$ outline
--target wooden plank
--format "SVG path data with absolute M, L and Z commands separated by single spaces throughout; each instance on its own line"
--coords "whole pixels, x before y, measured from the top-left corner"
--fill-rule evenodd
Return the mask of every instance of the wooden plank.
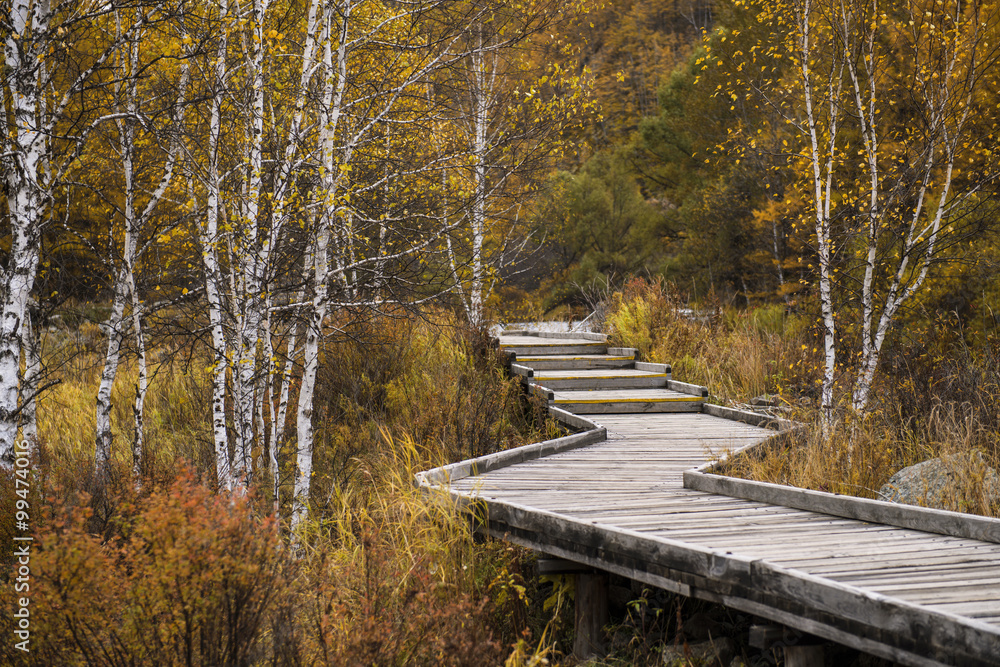
M 709 415 L 729 420 L 738 421 L 757 426 L 779 430 L 783 430 L 792 428 L 796 425 L 788 420 L 772 417 L 768 415 L 711 404 L 706 404 L 704 412 Z
M 574 377 L 566 375 L 569 371 L 557 376 L 551 372 L 543 374 L 540 372 L 535 375 L 537 382 L 555 391 L 570 389 L 584 389 L 588 390 L 611 389 L 643 389 L 664 387 L 668 379 L 667 374 L 635 373 L 625 373 L 633 369 L 621 369 L 617 371 L 590 371 L 602 375 L 590 377 Z M 573 371 L 579 373 L 587 371 Z
M 848 586 L 795 571 L 782 568 L 766 562 L 755 561 L 750 565 L 754 583 L 766 591 L 796 599 L 809 599 L 817 609 L 843 615 L 883 628 L 902 633 L 922 632 L 926 634 L 926 640 L 931 646 L 953 650 L 961 646 L 979 656 L 1000 656 L 1000 633 L 986 625 L 939 609 L 927 609 L 902 600 L 891 599 L 875 592 Z
M 1000 601 L 996 600 L 989 600 L 985 601 L 951 602 L 934 603 L 935 610 L 960 616 L 967 615 L 971 618 L 975 618 L 975 615 L 979 615 L 1000 613 Z M 1000 654 L 1000 650 L 991 654 L 994 658 Z M 978 624 L 982 621 L 976 621 Z
M 520 344 L 504 344 L 502 350 L 515 353 L 519 359 L 525 356 L 557 355 L 607 354 L 607 348 L 605 344 L 597 342 L 566 342 L 564 343 L 542 343 Z
M 549 357 L 533 357 L 523 355 L 517 358 L 517 362 L 530 367 L 537 371 L 550 370 L 595 369 L 628 368 L 633 367 L 634 362 L 631 357 L 604 355 L 583 355 L 579 356 L 563 355 L 553 355 Z
M 616 402 L 565 400 L 557 400 L 556 405 L 579 414 L 632 413 L 641 413 L 658 412 L 662 413 L 683 412 L 698 412 L 701 408 L 701 400 L 691 401 L 667 398 L 663 399 L 646 400 L 628 399 Z
M 820 645 L 788 645 L 783 647 L 784 667 L 823 667 L 824 663 L 824 647 Z
M 924 565 L 922 560 L 919 564 L 913 564 L 904 569 L 890 572 L 880 571 L 869 571 L 846 573 L 826 574 L 822 576 L 847 584 L 865 587 L 881 585 L 921 583 L 926 582 L 951 582 L 960 583 L 971 580 L 979 581 L 1000 576 L 1000 565 L 986 560 L 976 563 L 949 563 Z
M 707 398 L 709 394 L 709 388 L 702 386 L 678 381 L 670 379 L 665 385 L 670 389 L 682 393 L 696 396 L 704 398 Z
M 534 376 L 534 371 L 531 367 L 513 363 L 509 366 L 511 373 L 518 375 L 525 378 L 530 378 Z
M 660 374 L 671 375 L 672 369 L 669 364 L 648 363 L 646 362 L 636 361 L 633 366 L 639 370 L 654 372 Z
M 819 556 L 831 560 L 848 556 L 856 556 L 863 553 L 879 552 L 887 558 L 892 554 L 905 555 L 912 559 L 919 559 L 927 549 L 909 543 L 896 540 L 882 544 L 860 542 L 816 545 L 812 547 L 797 546 L 793 549 L 786 544 L 741 544 L 730 541 L 714 539 L 704 539 L 696 542 L 707 547 L 742 553 L 749 557 L 766 560 L 775 564 L 810 573 L 809 568 L 802 566 L 792 567 L 786 563 L 778 563 L 775 557 L 784 554 L 793 553 L 805 556 Z M 953 554 L 959 551 L 958 547 L 950 549 Z M 947 552 L 949 548 L 943 547 L 938 552 Z M 821 572 L 815 576 L 823 576 Z
M 688 488 L 788 506 L 871 522 L 996 543 L 1000 543 L 1000 520 L 960 513 L 839 495 L 692 471 L 684 472 L 684 485 Z
M 924 549 L 915 555 L 916 559 L 910 557 L 908 552 L 902 556 L 882 551 L 875 553 L 865 553 L 852 556 L 840 556 L 832 559 L 827 555 L 819 555 L 811 556 L 794 552 L 771 557 L 772 561 L 786 567 L 807 570 L 821 576 L 832 576 L 839 573 L 857 573 L 861 568 L 874 573 L 912 567 L 917 563 L 927 566 L 943 563 L 970 563 L 987 561 L 992 562 L 998 558 L 997 554 L 963 547 L 936 548 L 932 550 Z
M 502 331 L 499 337 L 500 346 L 512 341 L 520 341 L 526 339 L 546 339 L 569 340 L 581 340 L 606 342 L 607 336 L 604 334 L 589 332 L 552 332 L 525 330 Z
M 650 389 L 618 390 L 610 389 L 576 390 L 564 390 L 556 392 L 555 399 L 592 402 L 624 402 L 638 400 L 650 401 L 654 400 L 671 399 L 688 401 L 693 400 L 691 395 L 664 389 L 652 388 Z
M 540 380 L 545 379 L 589 379 L 594 380 L 624 377 L 665 377 L 666 373 L 655 372 L 630 368 L 609 370 L 603 369 L 565 369 L 536 371 L 536 375 Z
M 429 485 L 445 483 L 451 480 L 460 479 L 535 458 L 543 457 L 551 453 L 584 446 L 603 440 L 606 436 L 606 429 L 601 428 L 517 448 L 441 467 L 422 473 L 418 473 L 416 477 L 418 485 Z

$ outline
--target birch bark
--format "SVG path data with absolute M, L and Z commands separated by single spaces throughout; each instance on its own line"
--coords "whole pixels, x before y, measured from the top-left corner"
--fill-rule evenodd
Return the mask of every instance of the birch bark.
M 2 276 L 4 289 L 0 306 L 0 467 L 12 468 L 14 459 L 14 448 L 18 426 L 19 376 L 21 357 L 21 339 L 26 310 L 37 273 L 41 226 L 43 218 L 43 193 L 46 177 L 40 168 L 48 151 L 48 135 L 42 131 L 39 113 L 42 95 L 41 77 L 46 44 L 43 38 L 49 27 L 50 11 L 48 1 L 13 0 L 6 4 L 6 21 L 12 31 L 4 37 L 4 58 L 6 69 L 5 106 L 10 109 L 10 122 L 6 124 L 4 137 L 0 138 L 0 153 L 4 153 L 8 217 L 12 233 L 10 255 Z
M 336 209 L 337 189 L 342 173 L 335 161 L 335 140 L 342 109 L 347 73 L 348 30 L 350 25 L 352 5 L 348 4 L 339 18 L 339 24 L 335 23 L 332 9 L 327 6 L 323 34 L 323 83 L 321 125 L 319 140 L 321 161 L 320 192 L 322 204 L 316 218 L 316 233 L 313 257 L 313 295 L 303 342 L 303 373 L 299 392 L 296 421 L 297 437 L 296 468 L 294 483 L 291 529 L 297 530 L 307 516 L 312 474 L 313 427 L 312 423 L 316 377 L 328 302 L 329 260 L 331 229 Z M 336 39 L 336 55 L 334 56 L 334 39 Z
M 37 454 L 38 446 L 37 401 L 40 380 L 42 372 L 41 345 L 41 333 L 39 324 L 34 321 L 30 303 L 25 315 L 23 329 L 23 337 L 25 368 L 22 380 L 21 419 L 21 437 L 29 443 L 29 450 L 33 456 Z
M 233 491 L 234 482 L 230 457 L 226 414 L 227 372 L 229 364 L 227 342 L 224 327 L 224 278 L 218 251 L 220 244 L 219 226 L 220 210 L 224 204 L 221 198 L 220 160 L 222 121 L 222 109 L 228 78 L 227 63 L 229 6 L 227 0 L 219 0 L 219 23 L 223 27 L 219 37 L 214 64 L 209 125 L 207 174 L 206 178 L 207 202 L 205 219 L 199 230 L 202 259 L 205 275 L 205 285 L 212 344 L 213 362 L 211 370 L 212 382 L 212 426 L 217 482 L 221 490 Z
M 120 363 L 122 346 L 130 330 L 134 333 L 139 373 L 135 389 L 132 459 L 137 482 L 144 439 L 142 415 L 148 384 L 144 334 L 142 328 L 142 306 L 137 292 L 136 269 L 143 251 L 150 243 L 140 245 L 140 238 L 172 182 L 181 144 L 175 139 L 170 142 L 157 186 L 149 194 L 144 206 L 139 210 L 138 198 L 145 189 L 137 180 L 139 131 L 143 121 L 139 86 L 144 18 L 141 13 L 137 20 L 138 26 L 126 26 L 121 12 L 116 12 L 116 40 L 124 46 L 115 66 L 114 101 L 113 105 L 124 188 L 124 201 L 120 211 L 123 223 L 123 242 L 121 263 L 115 270 L 111 311 L 104 327 L 108 334 L 108 343 L 96 400 L 95 429 L 95 473 L 100 480 L 106 474 L 112 443 L 111 416 L 111 393 Z M 174 103 L 178 127 L 184 122 L 189 70 L 185 61 L 178 82 L 178 95 Z M 126 305 L 131 305 L 131 314 L 125 318 Z

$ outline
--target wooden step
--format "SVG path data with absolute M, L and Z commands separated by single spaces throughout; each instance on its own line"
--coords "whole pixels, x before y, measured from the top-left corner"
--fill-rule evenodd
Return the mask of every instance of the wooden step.
M 566 389 L 598 390 L 605 389 L 632 389 L 665 387 L 670 378 L 669 373 L 661 373 L 632 369 L 563 370 L 535 370 L 533 376 L 535 382 L 553 390 Z
M 606 337 L 602 335 L 583 333 L 572 334 L 568 333 L 564 334 L 545 332 L 512 332 L 501 334 L 499 339 L 500 349 L 515 353 L 518 357 L 531 356 L 569 355 L 576 356 L 596 354 L 600 355 L 607 354 L 607 348 Z
M 704 397 L 663 389 L 634 389 L 616 390 L 553 390 L 550 404 L 576 414 L 658 413 L 675 412 L 701 412 L 704 401 Z
M 543 356 L 517 355 L 517 363 L 522 365 L 531 367 L 537 371 L 550 370 L 575 370 L 594 369 L 631 368 L 634 364 L 634 356 L 619 356 L 607 354 L 591 354 L 587 355 L 555 355 Z
M 558 341 L 550 343 L 514 344 L 502 344 L 500 349 L 515 353 L 519 359 L 525 356 L 531 356 L 570 355 L 574 356 L 591 355 L 604 355 L 607 351 L 607 344 L 602 342 L 572 341 Z

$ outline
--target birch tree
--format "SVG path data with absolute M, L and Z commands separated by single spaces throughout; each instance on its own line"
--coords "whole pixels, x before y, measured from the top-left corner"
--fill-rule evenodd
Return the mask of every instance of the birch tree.
M 461 157 L 451 168 L 458 189 L 467 192 L 463 208 L 466 220 L 458 239 L 463 250 L 457 251 L 450 236 L 447 242 L 448 258 L 457 293 L 471 325 L 478 328 L 484 321 L 484 302 L 494 288 L 500 271 L 511 266 L 524 245 L 523 230 L 516 230 L 521 208 L 540 176 L 551 166 L 551 158 L 561 150 L 563 134 L 579 121 L 588 104 L 586 80 L 577 73 L 566 71 L 550 57 L 555 54 L 568 59 L 575 49 L 572 45 L 552 43 L 547 31 L 553 25 L 585 12 L 587 8 L 574 3 L 551 3 L 543 0 L 493 8 L 468 33 L 469 56 L 455 65 L 454 79 L 449 81 L 454 124 L 460 137 Z
M 6 209 L 4 219 L 10 238 L 10 253 L 0 276 L 0 448 L 0 464 L 10 466 L 18 427 L 17 408 L 22 347 L 21 336 L 27 306 L 37 275 L 41 234 L 51 215 L 55 192 L 93 127 L 104 119 L 89 118 L 90 110 L 80 107 L 77 95 L 99 78 L 120 45 L 120 40 L 93 38 L 98 24 L 118 6 L 115 2 L 75 5 L 12 0 L 3 4 L 0 28 L 4 40 L 3 107 L 0 111 L 0 167 L 4 180 Z M 78 58 L 73 70 L 55 65 L 62 59 Z M 146 3 L 149 12 L 156 12 L 158 2 Z M 85 39 L 89 49 L 74 49 Z
M 745 48 L 735 46 L 707 57 L 705 67 L 729 64 L 730 86 L 721 91 L 738 103 L 748 91 L 752 102 L 769 108 L 785 127 L 790 167 L 805 175 L 799 185 L 815 237 L 815 257 L 825 355 L 821 404 L 826 425 L 833 422 L 838 375 L 846 363 L 856 367 L 849 406 L 858 413 L 866 412 L 883 347 L 903 308 L 917 296 L 934 264 L 943 260 L 942 250 L 964 237 L 968 210 L 999 175 L 990 144 L 997 117 L 985 102 L 984 93 L 995 88 L 998 51 L 993 44 L 998 20 L 994 4 L 978 2 L 796 0 L 780 4 L 736 3 L 754 12 L 769 38 Z M 847 349 L 844 328 L 859 321 L 858 348 Z M 742 145 L 752 150 L 757 140 L 743 130 Z
M 278 465 L 275 439 L 267 443 L 267 422 L 279 419 L 271 400 L 274 369 L 271 321 L 276 276 L 295 267 L 275 264 L 290 253 L 282 245 L 282 233 L 299 212 L 289 209 L 296 196 L 303 161 L 309 157 L 306 144 L 315 138 L 315 112 L 309 105 L 316 86 L 319 0 L 310 1 L 302 24 L 294 16 L 290 25 L 302 39 L 297 50 L 282 55 L 297 62 L 295 68 L 277 67 L 275 85 L 267 85 L 271 50 L 290 44 L 273 28 L 269 2 L 256 1 L 244 6 L 221 1 L 211 19 L 186 27 L 188 45 L 212 43 L 212 54 L 205 68 L 207 111 L 204 126 L 207 136 L 203 144 L 197 139 L 198 127 L 192 128 L 189 159 L 193 175 L 192 206 L 201 198 L 205 212 L 197 231 L 204 276 L 213 361 L 213 434 L 219 487 L 241 492 L 269 469 L 276 490 Z M 279 158 L 265 165 L 265 152 L 275 152 Z M 271 429 L 270 434 L 283 437 L 283 429 Z M 264 446 L 270 444 L 271 453 L 265 457 Z
M 204 145 L 204 154 L 199 152 L 196 145 L 189 147 L 187 163 L 190 170 L 188 193 L 190 208 L 197 208 L 198 189 L 193 182 L 199 181 L 204 193 L 204 212 L 196 228 L 203 270 L 212 359 L 210 370 L 212 386 L 212 434 L 216 468 L 216 480 L 221 491 L 232 491 L 235 483 L 230 452 L 227 422 L 227 372 L 229 368 L 229 344 L 225 328 L 226 309 L 224 301 L 225 285 L 221 253 L 223 247 L 220 222 L 224 209 L 222 184 L 223 110 L 230 73 L 228 61 L 229 53 L 230 14 L 228 0 L 219 0 L 214 23 L 209 19 L 201 26 L 182 23 L 180 36 L 185 45 L 193 42 L 192 32 L 202 38 L 214 32 L 216 40 L 205 70 L 207 109 L 207 135 Z M 188 54 L 192 53 L 194 47 L 188 46 Z
M 159 234 L 167 232 L 167 228 L 151 229 L 151 218 L 172 184 L 179 153 L 176 126 L 183 125 L 189 74 L 187 64 L 181 66 L 176 85 L 177 97 L 166 102 L 167 109 L 150 109 L 144 100 L 155 97 L 147 87 L 140 87 L 140 80 L 149 76 L 150 47 L 144 26 L 148 25 L 145 9 L 139 8 L 133 18 L 130 11 L 118 9 L 114 14 L 115 38 L 122 46 L 113 59 L 113 73 L 111 113 L 107 123 L 113 126 L 115 151 L 110 162 L 121 167 L 121 202 L 111 200 L 115 218 L 121 221 L 121 243 L 120 258 L 111 258 L 113 276 L 111 310 L 104 324 L 108 342 L 96 400 L 95 428 L 95 474 L 100 478 L 106 474 L 112 446 L 111 411 L 111 394 L 121 357 L 122 347 L 130 333 L 134 339 L 138 366 L 138 380 L 135 388 L 132 454 L 133 471 L 139 480 L 143 446 L 143 407 L 148 384 L 148 374 L 142 318 L 143 307 L 136 285 L 136 273 L 140 260 Z M 140 180 L 150 174 L 152 164 L 158 168 L 159 178 L 155 185 L 146 185 Z M 110 235 L 113 242 L 117 235 L 117 226 L 113 226 Z M 142 145 L 153 145 L 153 151 L 143 149 Z M 131 307 L 131 315 L 125 317 L 126 307 Z M 162 122 L 163 116 L 169 119 L 165 126 Z
M 418 132 L 433 112 L 422 104 L 434 74 L 466 58 L 470 52 L 462 35 L 484 16 L 485 9 L 474 3 L 452 3 L 435 0 L 398 5 L 352 1 L 324 5 L 321 17 L 318 69 L 317 141 L 314 156 L 317 172 L 311 198 L 315 203 L 308 233 L 310 247 L 307 253 L 308 293 L 299 312 L 304 322 L 302 337 L 302 374 L 296 410 L 296 456 L 292 524 L 296 529 L 307 515 L 313 468 L 313 410 L 317 371 L 330 309 L 380 309 L 391 305 L 385 294 L 406 280 L 399 274 L 389 276 L 387 266 L 419 265 L 458 224 L 403 207 L 398 216 L 365 214 L 364 198 L 423 200 L 410 186 L 415 182 L 426 183 L 428 176 L 439 173 L 440 157 L 428 149 L 404 170 L 368 169 L 368 157 L 384 150 L 387 125 L 407 133 L 414 144 L 427 142 Z M 379 286 L 377 290 L 365 289 L 365 283 Z

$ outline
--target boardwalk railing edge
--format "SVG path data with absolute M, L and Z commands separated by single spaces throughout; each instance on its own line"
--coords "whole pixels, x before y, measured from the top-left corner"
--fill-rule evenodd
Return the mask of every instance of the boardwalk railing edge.
M 607 432 L 604 427 L 590 420 L 549 405 L 549 412 L 558 420 L 571 428 L 581 430 L 579 432 L 537 443 L 527 445 L 435 468 L 415 475 L 417 484 L 421 486 L 430 486 L 443 484 L 527 461 L 586 446 L 605 440 Z
M 771 483 L 755 481 L 715 474 L 699 468 L 683 472 L 683 485 L 688 489 L 788 507 L 846 518 L 939 534 L 1000 544 L 1000 520 L 988 517 L 836 494 Z M 753 447 L 767 446 L 766 442 Z

